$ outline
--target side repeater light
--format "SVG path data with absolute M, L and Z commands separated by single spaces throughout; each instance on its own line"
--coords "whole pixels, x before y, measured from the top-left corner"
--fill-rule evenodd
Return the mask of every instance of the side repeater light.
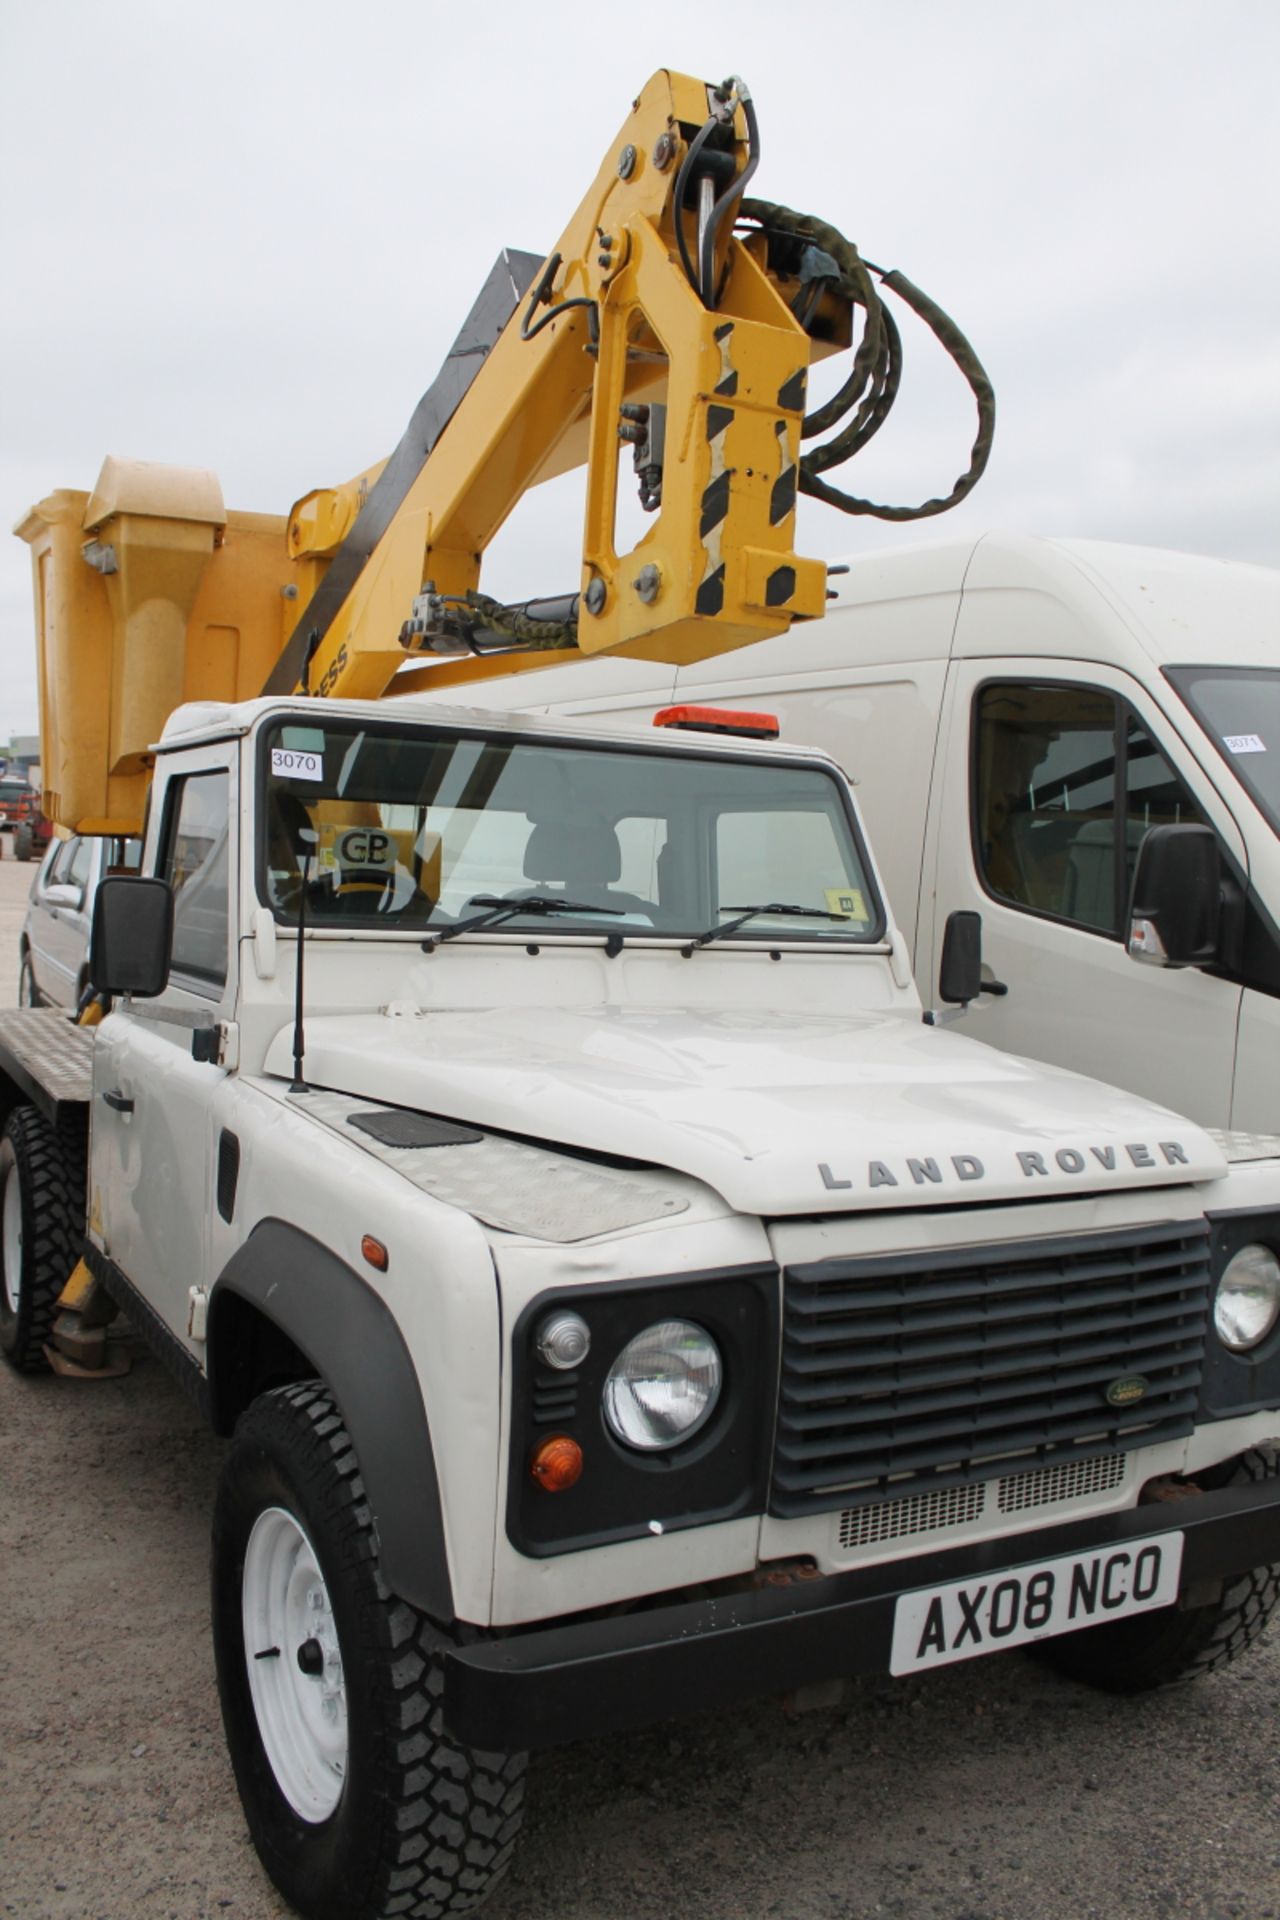
M 760 739 L 776 739 L 780 731 L 778 718 L 772 714 L 690 705 L 678 705 L 665 708 L 654 714 L 653 726 L 702 731 Z

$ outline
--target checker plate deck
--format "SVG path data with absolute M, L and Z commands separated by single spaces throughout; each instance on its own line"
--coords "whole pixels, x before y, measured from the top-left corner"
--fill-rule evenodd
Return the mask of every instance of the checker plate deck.
M 20 1009 L 0 1013 L 0 1064 L 37 1108 L 55 1121 L 61 1109 L 91 1101 L 93 1029 L 79 1026 L 61 1009 Z

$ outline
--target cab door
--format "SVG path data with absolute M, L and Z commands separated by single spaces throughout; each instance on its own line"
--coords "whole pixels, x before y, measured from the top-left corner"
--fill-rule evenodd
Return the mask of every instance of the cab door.
M 234 944 L 230 938 L 230 907 L 235 879 L 236 768 L 231 757 L 211 762 L 206 752 L 170 762 L 157 802 L 161 828 L 147 869 L 168 881 L 174 892 L 173 960 L 169 984 L 157 1001 L 135 1000 L 103 1021 L 94 1050 L 90 1233 L 183 1344 L 198 1352 L 186 1334 L 188 1289 L 206 1280 L 214 1151 L 212 1103 L 227 1070 L 192 1058 L 191 1027 L 164 1020 L 166 1011 L 212 1022 L 232 1019 L 235 1005 Z
M 1138 849 L 1147 828 L 1168 822 L 1209 822 L 1238 873 L 1246 872 L 1244 841 L 1220 798 L 1145 691 L 1125 673 L 1086 662 L 960 659 L 950 667 L 941 776 L 935 785 L 930 861 L 935 878 L 931 972 L 920 977 L 936 1001 L 937 969 L 946 917 L 955 908 L 977 909 L 982 914 L 984 975 L 1008 991 L 984 993 L 968 1014 L 965 1029 L 978 1039 L 1130 1089 L 1208 1125 L 1229 1126 L 1241 987 L 1198 970 L 1142 967 L 1127 956 L 1123 936 L 1127 897 Z

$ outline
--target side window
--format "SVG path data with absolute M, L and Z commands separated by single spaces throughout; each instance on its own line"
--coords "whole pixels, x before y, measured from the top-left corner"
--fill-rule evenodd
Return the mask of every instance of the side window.
M 70 884 L 70 870 L 72 861 L 81 843 L 78 836 L 72 836 L 60 843 L 46 875 L 46 884 Z
M 169 786 L 162 874 L 174 891 L 173 972 L 218 988 L 226 982 L 229 916 L 229 778 L 225 770 L 182 777 Z
M 615 827 L 621 858 L 621 869 L 616 885 L 618 889 L 651 901 L 658 901 L 662 896 L 663 854 L 668 838 L 667 820 L 654 817 L 630 816 L 617 820 Z
M 1202 813 L 1147 731 L 1124 702 L 1097 688 L 1010 683 L 988 684 L 977 695 L 974 712 L 975 852 L 983 882 L 992 894 L 1026 910 L 1118 937 L 1138 850 L 1148 828 L 1160 824 L 1203 821 Z
M 68 865 L 58 877 L 83 891 L 87 885 L 92 864 L 93 850 L 93 843 L 86 839 L 75 838 L 69 843 L 73 849 Z

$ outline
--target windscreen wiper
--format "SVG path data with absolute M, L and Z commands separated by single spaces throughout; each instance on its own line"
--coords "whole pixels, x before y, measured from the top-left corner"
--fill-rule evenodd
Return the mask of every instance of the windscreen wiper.
M 495 926 L 520 915 L 548 915 L 556 913 L 573 913 L 615 916 L 625 916 L 626 909 L 615 909 L 576 902 L 559 896 L 529 895 L 506 899 L 493 895 L 479 894 L 470 898 L 466 904 L 483 907 L 486 911 L 459 921 L 422 941 L 423 951 L 430 952 L 440 944 L 471 931 Z
M 737 916 L 731 920 L 708 929 L 680 949 L 684 957 L 690 957 L 696 949 L 706 946 L 735 932 L 750 920 L 761 915 L 819 918 L 829 921 L 848 921 L 851 915 L 792 904 L 772 902 L 742 907 L 723 906 L 720 910 Z

